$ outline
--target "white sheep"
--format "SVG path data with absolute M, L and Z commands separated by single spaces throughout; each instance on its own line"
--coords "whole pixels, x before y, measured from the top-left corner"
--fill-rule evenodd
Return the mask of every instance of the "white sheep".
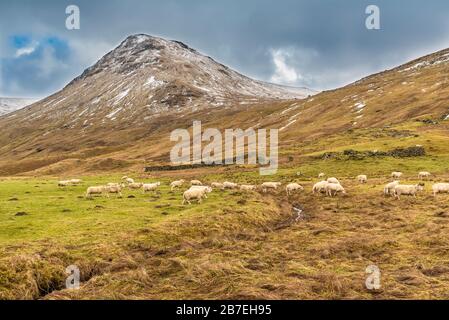
M 422 171 L 423 172 L 419 172 L 418 177 L 419 179 L 423 179 L 427 178 L 426 179 L 430 178 L 432 174 L 430 172 Z
M 440 193 L 449 193 L 449 183 L 437 183 L 432 186 L 433 194 L 435 196 Z
M 332 178 L 328 178 L 327 181 L 328 183 L 335 184 L 340 184 L 340 182 L 337 178 L 331 177 Z
M 265 193 L 269 191 L 267 190 L 276 190 L 283 184 L 279 182 L 266 182 L 261 185 L 262 191 Z
M 366 184 L 368 180 L 368 179 L 367 175 L 359 175 L 357 178 L 357 181 L 358 179 L 359 183 L 364 184 Z
M 142 188 L 143 184 L 144 183 L 130 183 L 129 185 L 128 183 L 128 188 L 137 190 L 138 189 Z
M 156 191 L 161 184 L 160 182 L 155 182 L 157 183 L 144 184 L 142 185 L 142 189 L 143 193 L 145 193 L 151 191 Z
M 182 180 L 174 181 L 170 184 L 171 187 L 171 191 L 175 190 L 174 189 L 182 187 L 185 182 L 185 180 L 181 179 Z
M 117 187 L 124 188 L 126 185 L 122 183 L 109 183 L 105 186 L 112 187 Z
M 424 189 L 424 184 L 420 183 L 421 184 L 413 185 L 397 185 L 394 190 L 394 193 L 397 199 L 400 200 L 400 196 L 403 195 L 410 195 L 415 197 L 416 198 L 417 198 L 416 195 L 419 191 L 423 191 Z
M 394 179 L 400 179 L 403 175 L 403 173 L 401 172 L 392 172 L 391 177 Z
M 211 185 L 212 188 L 223 190 L 224 188 L 224 187 L 223 183 L 213 182 Z
M 59 181 L 58 183 L 58 187 L 67 187 L 72 185 L 71 181 Z
M 71 179 L 70 182 L 71 184 L 76 185 L 82 184 L 83 181 L 80 179 Z
M 193 180 L 189 183 L 191 183 L 191 186 L 202 186 L 203 184 L 201 181 L 197 180 Z
M 333 197 L 340 193 L 346 194 L 346 192 L 344 188 L 339 184 L 333 183 L 328 183 L 325 188 L 326 189 L 326 193 L 329 197 Z
M 86 192 L 86 198 L 92 198 L 92 195 L 98 195 L 98 194 L 102 195 L 108 192 L 108 187 L 104 186 L 97 186 L 93 187 L 89 187 Z M 108 197 L 109 197 L 108 193 L 107 196 Z
M 207 186 L 190 186 L 192 187 L 188 190 L 203 190 L 205 193 L 204 198 L 208 199 L 207 194 L 212 192 L 214 190 L 211 187 Z
M 121 186 L 117 184 L 117 185 L 106 186 L 104 187 L 105 191 L 106 192 L 110 194 L 116 194 L 120 197 L 122 197 L 122 195 L 121 190 L 122 192 L 122 188 Z
M 326 188 L 327 184 L 330 184 L 326 181 L 322 181 L 317 183 L 313 186 L 313 194 L 318 193 L 324 193 L 326 192 Z
M 399 185 L 400 183 L 400 181 L 393 181 L 395 182 L 388 183 L 384 188 L 384 195 L 390 195 L 394 196 L 394 191 L 395 187 Z
M 300 192 L 304 190 L 304 188 L 300 185 L 296 183 L 291 183 L 286 186 L 286 192 L 288 196 L 296 192 Z
M 258 188 L 254 185 L 241 185 L 240 188 L 241 191 L 254 191 Z
M 326 174 L 324 173 L 320 173 L 318 176 L 319 179 L 321 179 L 325 178 Z
M 191 200 L 198 200 L 198 203 L 202 203 L 203 198 L 206 197 L 207 197 L 206 192 L 206 190 L 201 188 L 193 188 L 195 189 L 190 189 L 184 192 L 183 197 L 183 206 L 186 202 L 190 205 L 191 204 Z
M 226 189 L 234 189 L 238 188 L 238 185 L 235 183 L 229 182 L 227 181 L 223 183 L 223 188 Z

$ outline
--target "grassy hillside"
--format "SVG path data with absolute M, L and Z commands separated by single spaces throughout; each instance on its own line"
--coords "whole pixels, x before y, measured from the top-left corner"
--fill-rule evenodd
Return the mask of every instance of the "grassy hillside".
M 96 299 L 101 298 L 124 299 L 360 299 L 448 298 L 449 274 L 447 251 L 449 220 L 449 196 L 441 195 L 435 200 L 429 191 L 433 181 L 449 181 L 447 145 L 444 136 L 444 128 L 409 125 L 407 130 L 420 133 L 418 137 L 393 139 L 388 135 L 379 146 L 379 140 L 370 141 L 370 129 L 353 141 L 349 137 L 339 136 L 331 137 L 332 147 L 326 151 L 340 151 L 348 148 L 366 150 L 383 146 L 388 148 L 426 142 L 427 156 L 411 158 L 369 158 L 357 160 L 342 157 L 326 160 L 319 158 L 327 141 L 321 141 L 296 163 L 285 162 L 277 176 L 268 179 L 286 182 L 296 181 L 305 186 L 306 192 L 287 198 L 284 191 L 268 195 L 235 191 L 214 191 L 202 205 L 182 206 L 182 190 L 171 192 L 167 185 L 175 178 L 199 178 L 206 182 L 230 180 L 242 183 L 259 183 L 264 181 L 255 169 L 232 167 L 220 170 L 200 169 L 190 172 L 174 172 L 134 176 L 140 181 L 163 181 L 160 193 L 143 195 L 140 191 L 124 191 L 124 197 L 83 199 L 85 187 L 118 180 L 122 175 L 84 175 L 85 185 L 60 190 L 56 185 L 58 179 L 49 177 L 4 178 L 0 182 L 0 280 L 0 298 L 53 299 Z M 394 170 L 402 170 L 406 175 L 404 182 L 417 183 L 417 171 L 423 169 L 431 170 L 436 175 L 418 199 L 404 198 L 400 201 L 382 196 L 383 185 L 389 181 L 388 174 Z M 332 199 L 310 194 L 318 173 L 323 172 L 340 178 L 349 192 L 346 196 Z M 64 290 L 65 268 L 73 264 L 80 267 L 82 279 L 81 289 L 76 291 Z M 380 266 L 382 290 L 370 291 L 365 288 L 366 267 L 373 264 Z M 359 185 L 353 177 L 366 172 L 370 177 L 368 185 Z M 300 206 L 305 210 L 300 219 L 296 221 L 293 206 Z M 286 153 L 295 155 L 294 147 Z

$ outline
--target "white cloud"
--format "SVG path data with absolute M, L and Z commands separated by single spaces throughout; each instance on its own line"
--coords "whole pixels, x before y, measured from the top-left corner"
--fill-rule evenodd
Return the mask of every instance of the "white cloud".
M 288 60 L 294 56 L 290 50 L 282 49 L 270 50 L 272 60 L 275 66 L 275 73 L 271 76 L 271 81 L 275 83 L 292 85 L 303 79 L 302 75 L 295 68 L 295 67 L 289 64 Z
M 35 51 L 39 44 L 38 42 L 34 42 L 31 46 L 18 49 L 16 52 L 15 57 L 17 58 L 23 56 L 29 55 L 33 53 Z

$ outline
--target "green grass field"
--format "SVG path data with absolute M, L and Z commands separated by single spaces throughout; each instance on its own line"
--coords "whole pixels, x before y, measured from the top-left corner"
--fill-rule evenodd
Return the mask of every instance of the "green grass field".
M 239 299 L 315 299 L 448 298 L 449 274 L 447 249 L 449 220 L 449 196 L 441 195 L 435 200 L 430 192 L 431 180 L 418 199 L 405 198 L 400 201 L 382 196 L 383 185 L 389 181 L 388 173 L 394 170 L 403 170 L 407 176 L 404 182 L 417 183 L 416 171 L 421 168 L 431 168 L 437 176 L 434 181 L 449 180 L 445 167 L 445 155 L 405 159 L 389 158 L 357 161 L 321 160 L 279 170 L 278 176 L 269 178 L 285 182 L 296 181 L 306 186 L 305 192 L 288 198 L 282 190 L 276 194 L 244 193 L 237 191 L 214 191 L 202 204 L 182 205 L 182 190 L 170 192 L 168 178 L 157 179 L 163 183 L 158 193 L 142 194 L 141 190 L 125 190 L 121 199 L 114 195 L 109 198 L 97 197 L 92 200 L 84 199 L 85 187 L 118 181 L 120 176 L 87 176 L 82 186 L 59 188 L 55 178 L 5 178 L 0 181 L 0 299 Z M 331 199 L 309 192 L 320 171 L 336 173 L 349 192 L 346 196 Z M 259 183 L 264 180 L 253 170 L 242 169 L 216 173 L 205 170 L 200 177 L 205 182 L 232 180 L 241 183 Z M 370 291 L 365 288 L 366 267 L 372 264 L 378 265 L 382 272 L 382 290 Z M 81 270 L 81 289 L 65 291 L 65 267 L 75 265 Z M 360 171 L 369 174 L 371 179 L 367 185 L 359 185 L 354 178 Z M 304 214 L 299 221 L 293 220 L 293 204 L 303 206 Z

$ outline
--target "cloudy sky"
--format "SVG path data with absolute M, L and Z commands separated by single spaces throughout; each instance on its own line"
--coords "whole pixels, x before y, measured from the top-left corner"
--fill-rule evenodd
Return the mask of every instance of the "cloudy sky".
M 338 87 L 375 72 L 384 70 L 425 54 L 449 47 L 449 0 L 370 0 L 132 0 L 15 0 L 0 2 L 0 96 L 34 97 L 39 98 L 55 92 L 131 34 L 144 33 L 179 40 L 229 66 L 254 78 L 288 85 L 305 86 L 320 90 Z M 81 30 L 66 30 L 66 7 L 73 4 L 79 6 L 81 13 Z M 366 7 L 373 4 L 380 8 L 381 30 L 369 30 L 365 27 Z

